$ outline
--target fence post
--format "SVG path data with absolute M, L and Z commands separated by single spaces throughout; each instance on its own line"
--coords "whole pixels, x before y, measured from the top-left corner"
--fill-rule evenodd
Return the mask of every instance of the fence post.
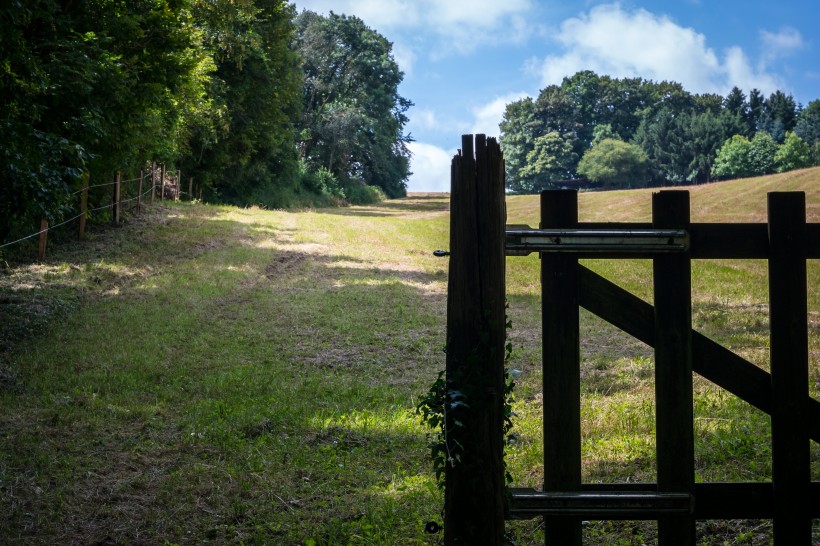
M 151 204 L 153 205 L 155 201 L 156 185 L 156 164 L 153 160 L 151 166 L 151 183 L 152 187 L 151 192 Z
M 165 188 L 166 170 L 166 166 L 164 162 L 161 167 L 161 197 L 160 201 L 164 201 Z
M 138 184 L 137 201 L 137 214 L 140 214 L 141 210 L 141 203 L 143 184 L 143 172 L 142 168 L 139 172 Z
M 181 199 L 181 192 L 182 172 L 178 169 L 177 168 L 176 183 L 176 189 L 174 201 L 180 201 Z
M 193 177 L 189 177 L 188 192 L 189 197 L 189 201 L 193 201 L 194 200 L 193 189 Z
M 115 225 L 119 223 L 120 219 L 121 174 L 122 173 L 118 171 L 116 175 L 114 186 L 112 204 L 112 210 L 113 222 Z
M 84 240 L 85 229 L 87 218 L 87 209 L 89 185 L 89 173 L 85 172 L 82 179 L 83 187 L 80 202 L 80 212 L 78 234 L 78 240 Z
M 482 135 L 471 135 L 463 135 L 461 152 L 453 158 L 451 170 L 451 215 L 449 279 L 448 284 L 446 374 L 448 390 L 463 393 L 465 406 L 452 406 L 448 397 L 445 418 L 445 440 L 450 450 L 461 450 L 456 461 L 445 468 L 445 498 L 444 541 L 445 545 L 503 545 L 505 504 L 503 460 L 505 305 L 505 217 L 503 160 L 496 140 Z
M 47 237 L 49 224 L 46 218 L 41 218 L 40 230 L 38 248 L 38 260 L 43 260 L 45 257 L 47 242 Z
M 807 427 L 808 417 L 806 402 L 809 391 L 808 360 L 807 287 L 806 250 L 806 217 L 805 194 L 801 192 L 770 192 L 768 196 L 769 247 L 770 337 L 772 397 L 771 425 L 772 429 L 772 476 L 774 495 L 774 516 L 773 521 L 774 543 L 779 546 L 809 546 L 812 542 L 812 521 L 809 514 L 810 450 Z
M 653 263 L 655 326 L 656 420 L 657 481 L 659 492 L 694 493 L 694 458 L 691 297 L 691 258 L 688 252 L 654 256 Z M 690 219 L 689 191 L 662 191 L 652 195 L 653 229 L 689 229 Z M 695 520 L 691 517 L 664 518 L 658 522 L 658 542 L 660 546 L 695 546 Z
M 544 471 L 544 491 L 576 492 L 581 490 L 580 357 L 580 349 L 577 258 L 569 254 L 546 253 L 541 255 L 542 315 L 543 341 L 542 345 L 543 385 Z M 555 190 L 541 192 L 541 228 L 575 228 L 578 223 L 578 198 L 576 190 Z M 582 539 L 581 518 L 562 517 L 558 518 L 545 518 L 545 543 L 549 546 L 580 546 Z

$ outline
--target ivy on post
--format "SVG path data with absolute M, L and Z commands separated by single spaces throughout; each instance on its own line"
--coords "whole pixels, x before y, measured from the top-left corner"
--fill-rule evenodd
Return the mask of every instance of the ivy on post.
M 444 541 L 445 545 L 502 545 L 504 540 L 505 482 L 503 443 L 505 388 L 504 368 L 506 331 L 505 302 L 505 217 L 503 160 L 497 140 L 480 135 L 464 135 L 460 153 L 453 158 L 451 170 L 451 204 L 450 259 L 447 312 L 446 387 L 444 424 L 446 449 Z

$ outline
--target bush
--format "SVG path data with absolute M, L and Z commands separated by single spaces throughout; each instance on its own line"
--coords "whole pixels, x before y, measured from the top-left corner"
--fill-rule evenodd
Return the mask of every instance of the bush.
M 351 205 L 369 205 L 378 203 L 388 198 L 383 190 L 377 186 L 368 185 L 360 181 L 353 181 L 346 189 L 347 199 Z

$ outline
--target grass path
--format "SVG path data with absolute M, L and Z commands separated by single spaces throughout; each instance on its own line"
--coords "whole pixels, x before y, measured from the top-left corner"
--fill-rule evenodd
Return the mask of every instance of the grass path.
M 0 544 L 437 544 L 438 538 L 423 534 L 424 522 L 440 519 L 441 501 L 426 458 L 425 434 L 411 410 L 443 365 L 447 261 L 432 257 L 432 249 L 448 247 L 447 196 L 420 195 L 371 207 L 294 212 L 180 204 L 162 205 L 114 230 L 92 232 L 88 242 L 56 248 L 44 264 L 10 266 L 0 272 Z M 588 314 L 582 314 L 584 476 L 587 481 L 654 480 L 652 351 Z M 765 368 L 768 355 L 765 262 L 696 262 L 694 314 L 697 327 Z M 517 485 L 540 484 L 540 362 L 537 257 L 508 260 L 508 293 L 513 323 L 514 367 L 524 370 L 516 390 L 517 440 L 507 456 Z M 714 387 L 696 380 L 697 463 L 699 480 L 763 480 L 770 474 L 768 419 Z M 736 202 L 745 212 L 732 217 L 723 203 L 740 191 L 736 182 L 693 188 L 693 217 L 702 220 L 758 221 L 767 188 L 808 189 L 811 221 L 820 221 L 820 169 L 781 178 L 747 182 Z M 649 206 L 649 191 L 581 195 L 582 213 L 588 219 L 643 220 Z M 770 530 L 766 522 L 703 523 L 704 544 L 767 544 Z M 597 523 L 585 529 L 590 544 L 652 544 L 654 524 Z M 590 262 L 590 266 L 645 298 L 649 264 L 637 262 Z M 820 267 L 810 266 L 813 394 L 820 390 L 818 329 L 820 325 Z M 535 224 L 537 197 L 509 198 L 510 222 Z M 509 525 L 519 544 L 544 543 L 538 521 Z M 820 477 L 820 454 L 813 445 L 814 478 Z

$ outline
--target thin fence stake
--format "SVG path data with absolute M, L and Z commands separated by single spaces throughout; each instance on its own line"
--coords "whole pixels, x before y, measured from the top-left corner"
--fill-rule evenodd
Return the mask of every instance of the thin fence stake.
M 89 173 L 83 173 L 83 188 L 80 201 L 80 212 L 78 234 L 78 240 L 84 240 L 86 222 L 87 220 L 87 210 L 89 186 Z
M 38 249 L 38 260 L 42 261 L 45 258 L 47 242 L 47 237 L 49 224 L 46 218 L 41 219 L 39 240 Z
M 143 172 L 142 168 L 139 172 L 138 186 L 137 199 L 137 214 L 140 214 L 141 210 L 142 191 L 143 185 Z
M 151 192 L 151 204 L 153 205 L 155 201 L 156 187 L 156 164 L 153 160 L 151 166 L 151 183 L 152 187 Z
M 194 197 L 192 192 L 193 184 L 193 177 L 189 177 L 188 192 L 188 197 L 189 201 L 193 201 Z
M 120 219 L 121 178 L 121 172 L 118 171 L 115 179 L 113 199 L 112 210 L 113 222 L 115 225 L 119 223 Z
M 165 183 L 167 171 L 166 173 L 166 166 L 164 162 L 161 167 L 161 189 L 160 200 L 164 202 L 165 190 Z

